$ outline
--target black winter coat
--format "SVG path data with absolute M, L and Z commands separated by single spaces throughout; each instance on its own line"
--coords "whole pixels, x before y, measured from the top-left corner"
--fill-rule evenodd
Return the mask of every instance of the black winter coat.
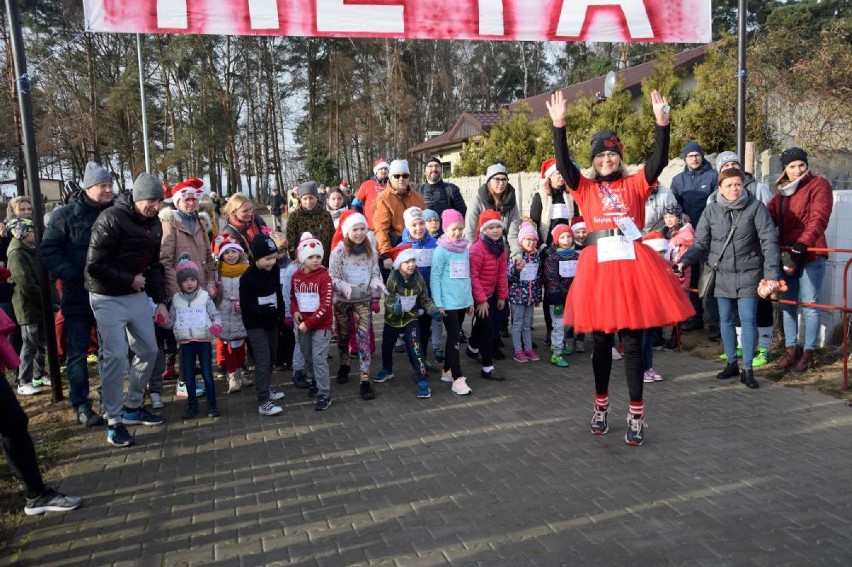
M 92 227 L 102 211 L 112 206 L 112 204 L 101 206 L 89 199 L 85 192 L 79 191 L 69 204 L 53 211 L 40 245 L 43 260 L 53 277 L 62 280 L 61 310 L 67 316 L 91 314 L 88 294 L 84 285 L 84 276 L 91 235 Z
M 284 317 L 284 304 L 280 282 L 281 275 L 278 266 L 268 271 L 260 269 L 253 263 L 248 270 L 240 277 L 239 295 L 243 322 L 246 329 L 255 328 L 271 329 L 277 327 Z M 275 305 L 267 303 L 262 305 L 259 299 L 268 297 L 275 296 Z
M 435 184 L 423 183 L 416 189 L 423 197 L 426 208 L 435 211 L 440 216 L 444 210 L 453 209 L 461 213 L 462 217 L 466 216 L 467 207 L 459 188 L 455 185 L 442 180 Z
M 85 285 L 87 290 L 93 293 L 112 296 L 128 295 L 136 293 L 131 286 L 136 274 L 141 274 L 146 278 L 145 292 L 157 303 L 164 303 L 167 299 L 163 266 L 160 262 L 160 246 L 162 238 L 162 227 L 159 217 L 147 218 L 136 211 L 130 195 L 124 194 L 117 198 L 114 206 L 102 212 L 93 225 L 85 272 Z

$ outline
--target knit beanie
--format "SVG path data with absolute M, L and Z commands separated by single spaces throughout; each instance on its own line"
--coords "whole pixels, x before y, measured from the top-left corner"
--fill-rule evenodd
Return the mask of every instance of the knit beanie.
M 501 163 L 494 163 L 487 168 L 486 175 L 486 184 L 493 176 L 500 174 L 504 174 L 508 175 L 506 166 Z
M 435 156 L 431 156 L 426 162 L 425 165 L 429 166 L 428 165 L 431 163 L 437 163 L 437 164 L 442 166 L 442 162 L 439 158 Z
M 539 240 L 538 232 L 533 226 L 530 222 L 525 222 L 521 224 L 518 235 L 518 241 L 521 242 L 526 239 L 531 239 L 537 241 Z
M 582 229 L 586 229 L 586 224 L 582 216 L 578 216 L 572 218 L 569 225 L 572 232 L 578 230 Z
M 720 153 L 719 153 L 716 159 L 716 170 L 721 171 L 723 167 L 727 164 L 732 162 L 740 165 L 740 161 L 739 157 L 735 152 L 729 151 L 725 151 Z
M 404 223 L 406 227 L 407 227 L 417 220 L 423 220 L 423 211 L 418 207 L 414 206 L 405 210 L 403 214 Z
M 324 257 L 324 252 L 322 243 L 309 232 L 304 232 L 301 236 L 298 244 L 296 248 L 299 262 L 303 263 L 312 256 Z
M 541 170 L 541 180 L 547 180 L 551 175 L 557 171 L 556 162 L 555 158 L 549 158 L 542 163 Z
M 160 179 L 153 175 L 148 173 L 140 173 L 135 180 L 133 184 L 132 195 L 132 200 L 135 202 L 151 199 L 155 199 L 160 200 L 164 199 L 164 193 L 163 184 Z
M 268 236 L 264 234 L 258 234 L 251 243 L 251 252 L 254 260 L 258 260 L 264 257 L 278 253 L 278 248 L 272 239 Z
M 696 152 L 703 156 L 704 152 L 701 146 L 697 142 L 694 141 L 687 143 L 682 152 L 682 157 L 684 160 L 688 154 Z
M 780 156 L 781 165 L 784 169 L 791 163 L 795 161 L 802 161 L 808 166 L 808 155 L 802 148 L 796 147 L 792 147 L 783 151 Z
M 396 271 L 399 269 L 402 263 L 412 259 L 416 259 L 416 253 L 411 244 L 409 243 L 405 243 L 392 248 L 389 252 L 393 261 L 393 267 Z
M 441 213 L 442 226 L 445 231 L 454 223 L 460 223 L 464 226 L 464 218 L 461 213 L 453 209 L 446 209 Z
M 89 161 L 86 165 L 82 186 L 83 190 L 85 190 L 93 186 L 105 183 L 113 184 L 113 179 L 109 172 L 101 165 L 93 161 Z
M 236 250 L 241 253 L 245 252 L 241 245 L 229 234 L 218 234 L 211 244 L 212 251 L 215 258 L 219 259 L 224 252 L 230 249 Z
M 298 189 L 297 193 L 300 200 L 303 196 L 310 195 L 318 198 L 318 190 L 317 185 L 315 181 L 308 181 L 298 185 Z
M 22 240 L 30 233 L 34 231 L 34 224 L 32 219 L 24 217 L 15 217 L 8 221 L 6 225 L 8 231 L 16 240 Z
M 423 219 L 424 221 L 435 220 L 440 220 L 440 218 L 437 212 L 433 210 L 429 209 L 425 209 L 424 211 L 423 209 Z
M 379 170 L 383 168 L 389 168 L 390 166 L 387 160 L 387 158 L 381 157 L 374 162 L 373 167 L 373 171 L 374 175 L 377 175 Z
M 503 226 L 502 218 L 499 212 L 491 209 L 487 209 L 480 214 L 478 223 L 477 232 L 481 234 L 486 229 L 490 226 L 495 225 Z
M 657 252 L 666 252 L 670 246 L 668 242 L 659 232 L 653 231 L 642 237 L 642 242 Z
M 197 281 L 199 278 L 199 272 L 198 265 L 191 260 L 190 256 L 186 254 L 182 254 L 180 257 L 176 266 L 176 277 L 178 285 L 182 284 L 186 279 L 191 278 L 195 279 Z
M 623 158 L 623 145 L 616 133 L 611 130 L 605 130 L 593 135 L 591 142 L 591 158 L 592 160 L 599 154 L 606 151 L 613 151 Z
M 551 229 L 551 234 L 553 242 L 558 246 L 559 238 L 562 234 L 567 233 L 571 235 L 573 240 L 572 228 L 568 225 L 564 224 L 560 224 Z
M 673 215 L 678 217 L 682 217 L 683 213 L 682 207 L 678 202 L 673 202 L 666 205 L 663 209 L 663 214 Z
M 389 175 L 393 176 L 399 174 L 406 175 L 410 175 L 409 165 L 407 160 L 402 159 L 398 159 L 391 162 L 389 168 Z

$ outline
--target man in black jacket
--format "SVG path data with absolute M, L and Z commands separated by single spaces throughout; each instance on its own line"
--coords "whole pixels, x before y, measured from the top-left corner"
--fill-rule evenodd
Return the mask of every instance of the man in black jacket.
M 121 195 L 113 207 L 103 211 L 93 225 L 85 272 L 85 284 L 97 324 L 103 358 L 101 366 L 102 395 L 109 426 L 107 440 L 113 445 L 127 447 L 135 442 L 124 425 L 160 425 L 164 419 L 147 411 L 143 405 L 143 397 L 154 368 L 158 350 L 154 330 L 154 318 L 162 325 L 168 324 L 164 270 L 159 258 L 162 229 L 158 212 L 164 196 L 162 182 L 153 175 L 141 173 L 134 182 L 132 195 Z M 134 354 L 129 373 L 130 380 L 127 395 L 122 405 L 123 385 L 128 347 Z
M 463 217 L 467 214 L 467 207 L 458 187 L 453 184 L 445 182 L 442 178 L 442 163 L 438 157 L 430 157 L 425 166 L 425 172 L 427 183 L 421 184 L 417 189 L 423 197 L 427 209 L 435 211 L 439 216 L 447 209 L 454 209 L 461 213 Z
M 103 424 L 103 418 L 92 410 L 92 403 L 89 397 L 89 379 L 86 359 L 91 331 L 95 321 L 84 284 L 84 274 L 92 227 L 101 212 L 112 206 L 114 197 L 112 176 L 102 165 L 90 161 L 86 166 L 81 190 L 74 196 L 69 204 L 54 211 L 40 244 L 43 259 L 52 276 L 62 281 L 61 309 L 65 320 L 66 352 L 70 399 L 79 422 L 87 427 Z

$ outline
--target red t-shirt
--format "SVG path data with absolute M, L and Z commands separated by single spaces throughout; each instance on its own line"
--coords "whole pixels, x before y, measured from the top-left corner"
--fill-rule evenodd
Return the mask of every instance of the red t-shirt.
M 588 232 L 617 228 L 616 220 L 622 217 L 629 216 L 640 230 L 645 224 L 645 203 L 656 183 L 648 185 L 643 168 L 629 176 L 610 182 L 601 182 L 581 176 L 579 186 L 573 195 L 580 207 Z
M 367 221 L 368 228 L 374 230 L 373 217 L 373 213 L 375 209 L 375 200 L 381 192 L 385 189 L 386 185 L 381 184 L 372 179 L 368 179 L 361 184 L 355 196 L 363 205 L 364 215 Z

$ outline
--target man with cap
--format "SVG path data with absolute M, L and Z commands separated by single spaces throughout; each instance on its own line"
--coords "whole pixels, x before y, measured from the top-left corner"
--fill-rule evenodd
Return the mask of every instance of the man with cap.
M 382 193 L 387 186 L 389 179 L 389 164 L 386 158 L 382 157 L 373 162 L 373 176 L 369 179 L 363 182 L 356 193 L 352 203 L 352 208 L 363 214 L 367 220 L 369 229 L 374 230 L 373 214 L 377 197 Z
M 154 175 L 143 173 L 135 179 L 131 195 L 120 195 L 113 207 L 102 212 L 93 225 L 85 272 L 85 283 L 98 328 L 102 358 L 101 368 L 102 396 L 108 422 L 107 442 L 124 448 L 135 443 L 125 425 L 160 425 L 164 419 L 147 411 L 143 404 L 144 394 L 155 365 L 158 350 L 154 329 L 154 318 L 161 325 L 169 324 L 164 273 L 160 258 L 162 228 L 158 213 L 164 194 L 162 182 Z M 134 353 L 129 372 L 129 384 L 126 398 L 123 393 L 128 348 Z
M 447 182 L 442 179 L 442 164 L 439 158 L 433 156 L 428 159 L 425 166 L 426 183 L 421 184 L 418 188 L 425 202 L 426 208 L 436 212 L 440 216 L 444 210 L 453 209 L 459 212 L 464 216 L 467 210 L 466 204 L 458 186 Z
M 388 188 L 380 194 L 376 200 L 373 221 L 376 239 L 376 244 L 380 260 L 380 265 L 385 280 L 393 264 L 390 254 L 390 250 L 401 242 L 403 230 L 405 229 L 404 211 L 411 207 L 418 207 L 422 210 L 425 206 L 422 195 L 410 188 L 410 173 L 408 161 L 397 159 L 390 164 L 389 171 L 390 182 Z
M 289 250 L 293 258 L 296 258 L 296 249 L 302 234 L 306 232 L 311 234 L 320 241 L 326 250 L 331 250 L 331 243 L 335 230 L 334 221 L 331 215 L 325 207 L 320 205 L 318 197 L 318 188 L 315 181 L 306 181 L 298 186 L 299 207 L 290 213 L 287 224 L 286 235 Z M 323 265 L 327 266 L 328 260 L 327 254 L 323 259 Z
M 725 170 L 731 168 L 735 168 L 741 170 L 743 174 L 744 184 L 744 188 L 766 205 L 771 201 L 773 194 L 770 188 L 765 184 L 758 181 L 753 174 L 743 170 L 739 157 L 734 151 L 724 151 L 719 153 L 716 159 L 716 170 L 720 173 Z M 697 218 L 694 222 L 697 222 Z
M 716 189 L 718 173 L 705 158 L 703 150 L 697 142 L 691 141 L 683 148 L 682 157 L 686 163 L 684 170 L 673 178 L 671 185 L 671 191 L 693 225 L 697 226 L 709 197 Z M 718 311 L 714 297 L 709 294 L 704 302 L 695 294 L 691 293 L 690 298 L 697 314 L 682 325 L 683 332 L 704 328 L 704 318 L 711 329 L 711 340 L 720 338 L 720 334 L 716 331 L 719 327 Z M 701 270 L 695 268 L 691 274 L 690 288 L 697 288 Z M 703 262 L 695 265 L 702 266 Z
M 70 402 L 81 425 L 90 427 L 102 424 L 103 418 L 93 411 L 89 391 L 89 378 L 86 358 L 90 341 L 91 329 L 96 323 L 84 284 L 84 274 L 92 228 L 100 213 L 113 206 L 114 195 L 112 175 L 101 165 L 90 161 L 86 166 L 81 190 L 73 198 L 69 204 L 54 211 L 46 228 L 40 245 L 43 261 L 53 277 L 61 281 L 62 289 L 61 304 L 66 340 L 66 355 Z
M 285 201 L 284 197 L 279 192 L 276 188 L 272 188 L 267 198 L 267 205 L 272 217 L 273 230 L 280 230 L 281 224 L 281 215 L 284 209 Z

